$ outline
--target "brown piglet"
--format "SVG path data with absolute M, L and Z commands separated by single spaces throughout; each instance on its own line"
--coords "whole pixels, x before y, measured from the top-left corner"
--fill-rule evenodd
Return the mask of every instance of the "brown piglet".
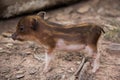
M 69 26 L 65 26 L 54 23 L 49 22 L 44 19 L 45 13 L 46 12 L 41 12 L 37 15 L 27 16 L 20 19 L 17 25 L 16 32 L 12 34 L 12 36 L 13 40 L 26 41 L 34 41 L 38 43 L 44 47 L 45 49 L 45 66 L 44 70 L 47 72 L 50 66 L 51 61 L 54 61 L 54 53 L 52 53 L 56 50 L 73 51 L 79 51 L 84 50 L 86 51 L 88 56 L 94 59 L 92 63 L 93 68 L 92 71 L 92 72 L 96 72 L 98 70 L 99 66 L 99 61 L 100 53 L 98 53 L 97 48 L 97 43 L 102 32 L 104 32 L 104 30 L 100 27 L 99 26 L 92 23 L 85 23 L 77 25 Z

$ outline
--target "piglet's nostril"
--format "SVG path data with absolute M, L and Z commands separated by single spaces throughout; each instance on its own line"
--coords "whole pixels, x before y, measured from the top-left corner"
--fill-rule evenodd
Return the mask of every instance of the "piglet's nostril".
M 15 40 L 16 40 L 17 34 L 15 33 L 12 34 L 12 39 Z

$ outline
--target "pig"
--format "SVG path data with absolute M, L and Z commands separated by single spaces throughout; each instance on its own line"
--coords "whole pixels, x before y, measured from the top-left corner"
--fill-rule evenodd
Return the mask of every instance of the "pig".
M 44 18 L 46 13 L 45 12 L 41 12 L 37 15 L 26 16 L 20 19 L 17 25 L 15 33 L 12 34 L 12 38 L 13 40 L 26 41 L 32 41 L 37 42 L 37 43 L 45 48 L 45 64 L 44 71 L 46 71 L 47 72 L 50 67 L 50 64 L 53 60 L 54 62 L 54 51 L 58 50 L 69 51 L 78 51 L 85 50 L 88 56 L 92 58 L 93 59 L 92 66 L 93 67 L 91 71 L 94 72 L 95 72 L 99 69 L 100 61 L 99 63 L 100 53 L 98 53 L 97 46 L 98 41 L 102 33 L 104 33 L 104 29 L 99 26 L 95 24 L 91 23 L 83 23 L 75 25 L 69 26 L 62 25 L 55 23 L 50 22 L 45 20 Z

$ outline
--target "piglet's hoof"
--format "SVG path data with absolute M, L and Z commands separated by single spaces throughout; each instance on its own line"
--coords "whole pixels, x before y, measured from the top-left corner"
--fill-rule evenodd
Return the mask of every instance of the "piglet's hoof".
M 91 71 L 91 73 L 96 73 L 99 69 L 99 68 L 98 66 L 95 70 L 94 67 Z
M 91 73 L 96 73 L 99 69 L 99 64 L 97 64 L 93 66 L 92 64 L 93 69 L 92 67 Z

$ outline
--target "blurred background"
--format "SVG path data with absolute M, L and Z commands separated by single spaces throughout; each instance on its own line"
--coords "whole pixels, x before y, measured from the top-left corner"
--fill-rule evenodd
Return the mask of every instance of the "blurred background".
M 58 23 L 64 25 L 71 25 L 83 23 L 92 23 L 100 25 L 105 31 L 105 32 L 99 42 L 100 42 L 99 50 L 102 54 L 101 63 L 101 69 L 95 75 L 91 80 L 119 80 L 120 78 L 120 0 L 0 0 L 0 80 L 18 80 L 16 79 L 25 80 L 69 80 L 68 78 L 72 75 L 78 66 L 80 62 L 81 58 L 76 56 L 80 56 L 76 54 L 69 55 L 69 54 L 62 55 L 64 54 L 62 53 L 68 53 L 66 52 L 59 53 L 58 58 L 57 69 L 55 69 L 50 73 L 47 74 L 47 76 L 41 74 L 43 62 L 45 61 L 41 60 L 44 56 L 42 53 L 44 49 L 36 44 L 31 42 L 24 42 L 22 43 L 18 41 L 14 41 L 10 38 L 11 34 L 15 31 L 15 28 L 19 19 L 25 16 L 30 15 L 35 15 L 39 12 L 44 10 L 47 14 L 45 17 L 45 19 L 51 22 Z M 34 52 L 35 54 L 40 53 L 40 56 L 33 56 Z M 39 48 L 36 52 L 34 49 L 36 46 Z M 91 76 L 87 76 L 88 78 Z

